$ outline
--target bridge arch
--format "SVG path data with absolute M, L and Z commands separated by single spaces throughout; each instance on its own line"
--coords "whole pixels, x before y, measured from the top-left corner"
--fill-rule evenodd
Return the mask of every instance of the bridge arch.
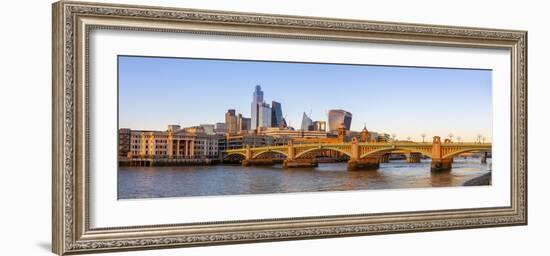
M 305 150 L 295 155 L 295 158 L 299 158 L 304 155 L 315 151 L 323 151 L 330 150 L 342 153 L 343 154 L 349 156 L 347 157 L 351 157 L 351 153 L 335 147 L 325 146 L 321 146 L 323 147 L 316 147 Z
M 255 159 L 262 155 L 269 153 L 274 153 L 284 155 L 286 157 L 288 157 L 288 154 L 285 152 L 279 150 L 275 150 L 271 149 L 273 150 L 267 150 L 261 151 L 255 154 L 253 154 L 252 159 Z
M 224 156 L 224 159 L 227 159 L 234 156 L 241 156 L 245 158 L 246 158 L 246 154 L 241 152 L 231 152 Z
M 477 151 L 484 152 L 491 152 L 491 149 L 487 148 L 466 148 L 468 149 L 463 149 L 455 151 L 453 151 L 442 156 L 444 157 L 441 158 L 448 158 L 453 157 L 459 154 L 464 153 Z
M 424 150 L 417 149 L 413 148 L 397 147 L 389 147 L 385 148 L 382 148 L 366 152 L 367 153 L 361 154 L 359 158 L 363 158 L 374 154 L 381 153 L 390 153 L 393 151 L 406 151 L 412 153 L 419 153 L 430 158 L 432 158 L 431 152 L 427 152 Z

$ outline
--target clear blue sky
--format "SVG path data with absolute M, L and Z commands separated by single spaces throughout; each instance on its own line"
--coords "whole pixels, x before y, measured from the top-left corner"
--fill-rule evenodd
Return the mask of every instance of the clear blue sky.
M 255 84 L 260 84 L 264 93 L 264 100 L 269 103 L 273 100 L 281 103 L 288 122 L 299 129 L 303 112 L 310 113 L 313 120 L 327 120 L 328 109 L 344 109 L 353 113 L 352 130 L 361 130 L 364 123 L 369 130 L 396 134 L 401 140 L 409 136 L 420 141 L 420 133 L 426 133 L 428 138 L 435 135 L 446 136 L 450 133 L 472 142 L 478 134 L 483 134 L 490 142 L 492 129 L 491 70 L 483 70 L 403 67 L 268 62 L 119 56 L 119 128 L 165 130 L 168 124 L 179 124 L 185 126 L 223 122 L 226 110 L 232 108 L 250 118 L 250 105 Z

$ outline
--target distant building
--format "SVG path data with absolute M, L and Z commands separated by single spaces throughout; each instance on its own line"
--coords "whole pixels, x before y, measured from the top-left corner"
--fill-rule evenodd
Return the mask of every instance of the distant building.
M 271 108 L 271 127 L 282 127 L 282 128 L 286 127 L 286 123 L 283 117 L 282 111 L 282 107 L 280 103 L 275 101 L 272 101 Z
M 127 156 L 131 149 L 131 130 L 129 129 L 121 128 L 123 129 L 119 129 L 119 134 L 118 153 L 119 157 L 127 157 Z
M 249 145 L 252 147 L 260 147 L 270 145 L 274 145 L 274 138 L 270 136 L 251 134 L 243 134 L 239 135 L 229 135 L 225 138 L 226 140 L 226 150 L 233 149 L 240 149 Z
M 202 127 L 202 128 L 206 134 L 211 135 L 215 134 L 215 125 L 213 124 L 201 124 L 200 127 Z
M 313 122 L 311 118 L 307 116 L 308 115 L 304 112 L 303 114 L 301 126 L 301 130 L 306 131 L 314 130 L 313 129 Z
M 341 123 L 337 130 L 338 139 L 339 137 L 342 141 L 346 141 L 348 138 L 348 133 L 349 129 L 347 129 L 344 123 Z
M 313 124 L 313 131 L 321 131 L 325 132 L 326 130 L 326 122 L 324 121 L 314 121 Z
M 219 122 L 215 124 L 215 128 L 214 129 L 215 133 L 219 134 L 223 134 L 227 133 L 228 129 L 227 130 L 227 125 L 225 123 L 221 123 Z
M 242 114 L 239 113 L 237 117 L 237 134 L 246 133 L 250 130 L 251 123 L 251 119 L 249 118 L 243 117 Z
M 369 132 L 368 131 L 366 128 L 366 124 L 360 134 L 360 142 L 369 142 L 371 141 Z
M 189 126 L 191 127 L 187 127 L 180 129 L 183 130 L 183 131 L 188 133 L 192 133 L 199 134 L 197 133 L 203 134 L 207 133 L 206 132 L 202 126 Z
M 390 134 L 384 133 L 377 133 L 373 136 L 375 136 L 375 139 L 373 139 L 377 142 L 389 142 L 391 138 Z
M 327 138 L 327 135 L 328 136 L 326 132 L 318 131 L 309 131 L 299 130 L 283 129 L 272 127 L 274 128 L 268 128 L 264 130 L 262 130 L 260 134 L 277 138 L 279 137 L 294 138 Z
M 167 131 L 171 131 L 173 132 L 177 131 L 181 129 L 181 126 L 179 125 L 168 125 L 168 127 Z
M 257 128 L 267 127 L 271 127 L 271 109 L 268 103 L 261 103 L 256 106 L 258 107 Z
M 238 130 L 237 127 L 237 118 L 236 114 L 235 109 L 228 109 L 226 113 L 225 114 L 225 123 L 227 126 L 227 133 L 232 134 L 236 134 Z
M 251 129 L 251 119 L 249 118 L 243 117 L 241 121 L 241 130 L 244 131 L 250 131 Z
M 263 103 L 263 92 L 260 85 L 256 85 L 253 93 L 253 97 L 251 105 L 251 130 L 256 130 L 259 126 L 260 122 L 259 121 L 259 105 Z
M 329 131 L 335 133 L 333 132 L 338 132 L 339 128 L 343 124 L 346 130 L 349 131 L 351 127 L 352 115 L 350 112 L 340 109 L 333 109 L 328 112 Z

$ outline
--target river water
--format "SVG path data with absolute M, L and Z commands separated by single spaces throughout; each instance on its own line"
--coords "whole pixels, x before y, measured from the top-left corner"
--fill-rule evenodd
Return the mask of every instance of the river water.
M 118 199 L 125 199 L 196 196 L 279 193 L 296 192 L 335 191 L 356 190 L 410 188 L 461 186 L 466 181 L 489 172 L 490 164 L 481 164 L 479 158 L 455 159 L 452 171 L 440 173 L 430 173 L 430 159 L 423 160 L 419 163 L 408 163 L 399 160 L 381 164 L 380 168 L 375 171 L 369 171 L 347 172 L 345 163 L 322 163 L 316 168 L 308 168 L 284 169 L 281 165 L 269 166 L 244 167 L 237 165 L 189 166 L 161 167 L 119 167 L 118 174 Z

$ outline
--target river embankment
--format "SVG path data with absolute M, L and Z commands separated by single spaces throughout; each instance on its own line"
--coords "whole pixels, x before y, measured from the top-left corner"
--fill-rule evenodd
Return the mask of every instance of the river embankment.
M 491 185 L 492 177 L 492 173 L 490 172 L 474 178 L 473 178 L 463 183 L 463 186 L 476 186 L 487 185 Z

